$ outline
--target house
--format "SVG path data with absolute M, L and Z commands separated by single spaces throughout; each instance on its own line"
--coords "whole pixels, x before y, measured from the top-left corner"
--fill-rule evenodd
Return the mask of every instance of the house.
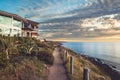
M 24 26 L 22 28 L 22 36 L 25 37 L 38 37 L 38 25 L 37 27 L 38 23 L 30 20 L 26 20 L 23 24 Z
M 38 37 L 38 25 L 37 27 L 38 23 L 33 21 L 32 21 L 25 18 L 23 18 L 15 14 L 7 13 L 9 12 L 0 11 L 0 34 L 7 36 L 15 36 L 30 37 Z

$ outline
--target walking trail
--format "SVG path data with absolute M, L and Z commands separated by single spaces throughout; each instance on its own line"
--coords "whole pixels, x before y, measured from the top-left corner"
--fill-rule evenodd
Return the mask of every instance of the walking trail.
M 56 47 L 53 53 L 54 59 L 54 63 L 53 64 L 49 69 L 50 73 L 48 77 L 48 80 L 68 80 L 67 77 L 65 69 L 63 65 L 63 62 L 60 56 L 59 48 L 57 47 Z

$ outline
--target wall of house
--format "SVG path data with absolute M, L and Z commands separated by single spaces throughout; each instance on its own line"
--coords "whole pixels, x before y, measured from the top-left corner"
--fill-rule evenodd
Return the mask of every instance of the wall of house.
M 18 35 L 21 36 L 21 33 L 22 29 L 21 31 L 22 26 L 22 22 L 14 19 L 15 18 L 12 18 L 0 15 L 0 34 L 8 36 L 8 35 L 13 36 L 17 35 L 16 36 Z
M 32 37 L 31 31 L 29 30 L 22 30 L 22 36 L 25 37 Z

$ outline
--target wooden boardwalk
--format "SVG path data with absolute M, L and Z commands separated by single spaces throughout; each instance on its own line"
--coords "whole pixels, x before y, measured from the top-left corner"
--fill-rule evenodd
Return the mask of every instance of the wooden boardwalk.
M 54 63 L 53 64 L 49 69 L 50 73 L 48 77 L 48 80 L 68 80 L 65 69 L 63 65 L 63 62 L 60 56 L 59 48 L 57 47 L 56 47 L 53 53 L 54 59 Z

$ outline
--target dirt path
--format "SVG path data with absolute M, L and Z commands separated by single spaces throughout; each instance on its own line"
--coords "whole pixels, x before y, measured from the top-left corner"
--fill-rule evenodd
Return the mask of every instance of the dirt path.
M 67 77 L 65 69 L 63 65 L 63 61 L 61 59 L 60 55 L 59 48 L 55 48 L 54 53 L 53 51 L 54 60 L 53 67 L 52 65 L 49 69 L 50 73 L 48 77 L 48 80 L 68 80 Z

